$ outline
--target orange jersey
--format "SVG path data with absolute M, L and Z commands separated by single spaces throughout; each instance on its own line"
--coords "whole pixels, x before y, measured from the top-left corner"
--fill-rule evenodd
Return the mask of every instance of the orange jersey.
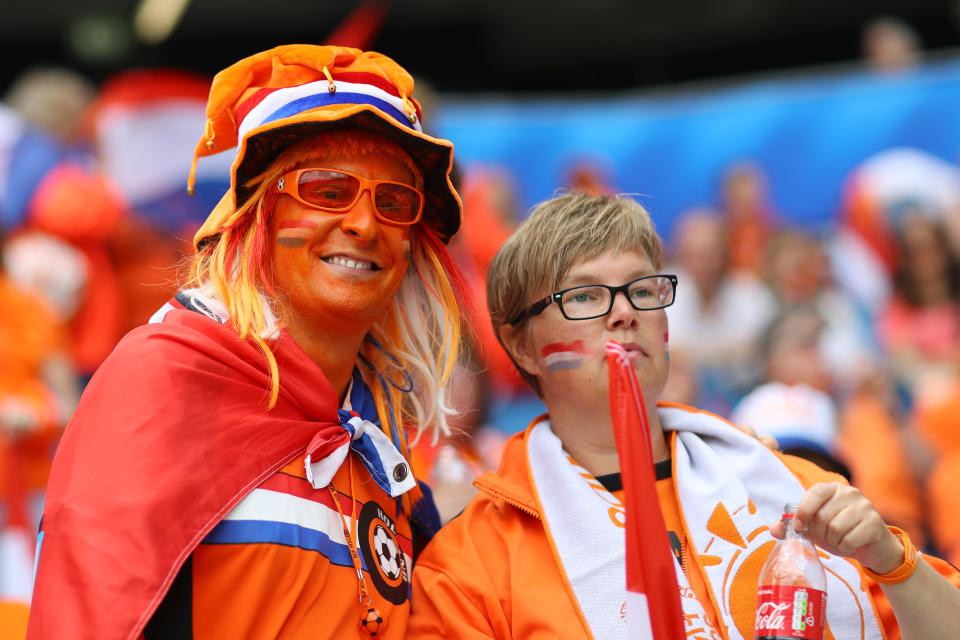
M 21 490 L 41 490 L 46 483 L 53 451 L 59 431 L 57 422 L 60 418 L 54 394 L 45 384 L 43 378 L 44 367 L 50 359 L 66 351 L 65 330 L 49 307 L 33 294 L 21 290 L 4 276 L 0 275 L 0 382 L 0 404 L 13 398 L 38 421 L 37 428 L 26 437 L 15 442 L 11 441 L 6 431 L 0 428 L 0 501 L 6 500 L 11 482 L 10 456 L 17 455 L 17 484 Z
M 352 528 L 361 572 L 373 605 L 388 619 L 383 637 L 403 637 L 406 624 L 412 527 L 425 536 L 422 525 L 431 525 L 429 504 L 417 503 L 413 520 L 405 493 L 402 507 L 381 488 L 383 462 L 370 433 L 339 413 L 340 400 L 321 370 L 284 331 L 271 344 L 284 376 L 275 407 L 267 409 L 270 374 L 264 355 L 251 340 L 240 340 L 231 327 L 172 303 L 159 321 L 131 331 L 92 379 L 57 450 L 46 498 L 29 625 L 28 638 L 60 637 L 67 628 L 71 638 L 201 637 L 288 638 L 301 636 L 347 638 L 362 636 L 358 573 L 353 568 L 337 505 Z M 336 502 L 327 488 L 315 490 L 305 481 L 304 456 L 312 455 L 311 471 L 330 460 L 324 472 L 342 495 Z M 350 406 L 362 415 L 370 405 L 361 386 L 353 386 Z M 363 461 L 354 459 L 347 446 L 363 452 Z M 387 479 L 399 483 L 397 464 Z
M 174 629 L 193 638 L 370 638 L 359 624 L 362 613 L 358 582 L 337 504 L 329 488 L 314 489 L 306 478 L 302 455 L 256 488 L 220 521 L 200 544 L 146 630 L 145 637 L 167 637 Z M 361 463 L 343 464 L 334 478 L 340 508 L 358 550 L 367 591 L 374 605 L 387 621 L 382 638 L 404 638 L 409 610 L 409 580 L 413 551 L 409 520 L 397 511 L 397 503 L 371 481 Z M 355 495 L 350 496 L 352 470 Z

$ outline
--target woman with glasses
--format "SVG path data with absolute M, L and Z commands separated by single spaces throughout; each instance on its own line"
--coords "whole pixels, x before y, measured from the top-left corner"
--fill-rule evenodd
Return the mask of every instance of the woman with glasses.
M 828 576 L 827 625 L 834 638 L 952 638 L 960 624 L 960 574 L 935 558 L 920 559 L 905 533 L 887 528 L 862 493 L 807 461 L 771 451 L 753 436 L 712 415 L 690 407 L 657 403 L 669 373 L 669 333 L 665 309 L 675 301 L 678 280 L 661 272 L 661 244 L 646 210 L 629 197 L 565 194 L 539 205 L 502 247 L 488 270 L 488 304 L 494 329 L 521 374 L 546 404 L 548 412 L 507 442 L 499 470 L 476 480 L 479 493 L 463 513 L 442 529 L 419 558 L 413 580 L 410 638 L 624 638 L 627 617 L 646 615 L 626 608 L 624 518 L 645 516 L 624 513 L 620 468 L 611 418 L 605 348 L 609 340 L 619 342 L 630 356 L 646 403 L 660 506 L 676 561 L 675 567 L 687 638 L 753 639 L 759 572 L 783 526 L 776 523 L 785 502 L 799 502 L 796 519 L 820 547 Z
M 432 503 L 412 476 L 404 425 L 417 424 L 429 436 L 448 433 L 447 385 L 457 357 L 460 329 L 456 270 L 444 246 L 460 225 L 461 203 L 450 181 L 452 144 L 423 133 L 410 75 L 387 57 L 350 48 L 294 45 L 274 48 L 237 62 L 214 78 L 198 156 L 237 147 L 230 190 L 197 233 L 187 286 L 150 320 L 125 338 L 90 383 L 56 456 L 43 522 L 36 584 L 29 629 L 30 638 L 404 638 L 409 608 L 409 582 L 413 556 L 439 523 Z

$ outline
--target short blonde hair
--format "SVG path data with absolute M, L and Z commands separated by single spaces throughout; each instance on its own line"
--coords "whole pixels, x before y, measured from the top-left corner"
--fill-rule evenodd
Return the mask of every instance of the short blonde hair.
M 489 266 L 487 277 L 487 303 L 494 331 L 501 343 L 500 330 L 505 325 L 515 325 L 522 331 L 527 320 L 518 321 L 531 303 L 556 289 L 574 264 L 597 257 L 607 251 L 617 252 L 642 250 L 657 270 L 661 267 L 663 248 L 653 222 L 646 210 L 633 198 L 623 195 L 589 195 L 582 193 L 565 193 L 537 205 L 500 249 Z M 540 391 L 537 379 L 513 362 L 522 376 L 539 395 Z

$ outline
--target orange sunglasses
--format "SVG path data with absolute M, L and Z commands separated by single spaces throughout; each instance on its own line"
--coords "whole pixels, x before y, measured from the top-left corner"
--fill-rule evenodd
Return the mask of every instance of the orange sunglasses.
M 353 208 L 366 190 L 370 193 L 377 217 L 383 222 L 394 225 L 413 225 L 421 219 L 424 205 L 424 196 L 421 191 L 407 184 L 386 180 L 374 180 L 340 170 L 321 168 L 307 168 L 289 171 L 278 178 L 277 191 L 286 193 L 307 206 L 334 213 L 344 213 Z

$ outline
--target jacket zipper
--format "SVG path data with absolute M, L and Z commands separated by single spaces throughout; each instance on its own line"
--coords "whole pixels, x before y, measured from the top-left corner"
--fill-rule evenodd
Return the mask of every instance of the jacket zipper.
M 513 506 L 526 513 L 540 520 L 540 514 L 534 510 L 493 490 L 486 487 L 477 487 L 482 491 Z
M 689 584 L 690 578 L 687 564 L 686 560 L 685 541 L 684 539 L 680 539 L 680 560 L 681 568 Z

